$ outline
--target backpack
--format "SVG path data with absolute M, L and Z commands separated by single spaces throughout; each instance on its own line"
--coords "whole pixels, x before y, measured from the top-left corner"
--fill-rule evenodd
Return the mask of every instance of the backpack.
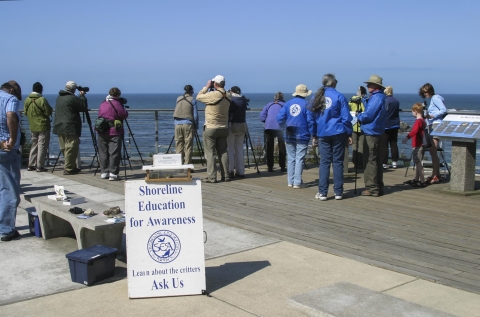
M 424 128 L 422 138 L 422 147 L 426 149 L 430 148 L 432 145 L 432 139 L 430 135 L 429 130 L 426 126 L 425 120 L 424 122 L 423 120 L 424 124 Z

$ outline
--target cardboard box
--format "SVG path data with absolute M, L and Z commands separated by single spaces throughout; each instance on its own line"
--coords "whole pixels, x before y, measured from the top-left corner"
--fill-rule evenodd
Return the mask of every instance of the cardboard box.
M 72 281 L 78 283 L 90 286 L 100 281 L 114 276 L 115 266 L 115 260 L 117 249 L 100 245 L 97 245 L 92 247 L 75 251 L 66 255 L 66 257 L 69 261 L 70 272 Z

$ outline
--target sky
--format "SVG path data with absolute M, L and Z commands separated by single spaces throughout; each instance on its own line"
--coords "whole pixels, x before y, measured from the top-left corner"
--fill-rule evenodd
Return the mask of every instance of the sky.
M 383 77 L 383 84 L 392 86 L 395 93 L 417 93 L 420 86 L 427 82 L 431 83 L 438 94 L 479 94 L 480 74 L 480 41 L 477 36 L 480 31 L 480 1 L 470 0 L 445 1 L 441 0 L 362 1 L 352 0 L 323 1 L 319 0 L 290 1 L 282 0 L 202 1 L 126 0 L 38 0 L 6 1 L 0 0 L 0 26 L 3 31 L 0 53 L 0 83 L 14 79 L 22 86 L 23 93 L 29 92 L 34 82 L 39 81 L 44 85 L 44 93 L 57 93 L 69 79 L 89 88 L 91 93 L 107 93 L 111 87 L 118 87 L 125 93 L 181 93 L 187 83 L 197 91 L 218 73 L 225 76 L 227 89 L 235 85 L 241 87 L 243 93 L 276 92 L 293 92 L 298 84 L 305 84 L 312 90 L 319 89 L 324 73 L 334 73 L 338 80 L 337 91 L 348 93 L 355 92 L 373 73 Z

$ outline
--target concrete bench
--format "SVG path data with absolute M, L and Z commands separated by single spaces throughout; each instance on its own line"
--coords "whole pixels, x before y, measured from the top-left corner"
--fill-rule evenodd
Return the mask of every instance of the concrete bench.
M 63 202 L 52 200 L 47 198 L 47 194 L 41 193 L 42 194 L 25 195 L 24 198 L 33 204 L 38 214 L 40 224 L 44 240 L 59 237 L 72 237 L 76 238 L 79 250 L 85 248 L 95 245 L 102 245 L 116 248 L 120 251 L 122 248 L 122 240 L 125 223 L 109 223 L 104 221 L 109 218 L 103 215 L 103 211 L 109 209 L 110 206 L 87 199 L 85 203 L 72 206 L 68 205 L 63 205 Z M 77 207 L 85 209 L 90 208 L 98 214 L 88 219 L 79 219 L 76 215 L 69 212 L 71 207 Z

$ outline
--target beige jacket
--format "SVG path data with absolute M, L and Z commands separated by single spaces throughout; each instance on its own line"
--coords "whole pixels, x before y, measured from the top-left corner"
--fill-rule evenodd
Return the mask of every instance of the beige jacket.
M 204 87 L 203 89 L 199 91 L 196 97 L 197 101 L 199 101 L 206 104 L 205 111 L 205 124 L 206 128 L 228 128 L 228 115 L 230 104 L 231 94 L 226 92 L 223 88 L 218 88 L 220 89 L 214 91 L 208 92 L 208 88 Z

